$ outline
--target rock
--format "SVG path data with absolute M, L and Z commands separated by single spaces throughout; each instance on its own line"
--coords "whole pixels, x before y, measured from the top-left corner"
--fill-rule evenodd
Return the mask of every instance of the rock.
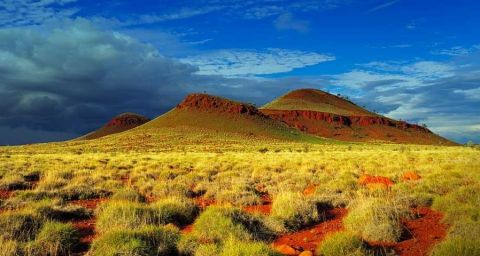
M 276 250 L 280 253 L 286 255 L 297 255 L 300 253 L 289 245 L 283 245 L 285 244 L 281 245 L 275 246 L 275 250 Z
M 297 256 L 313 256 L 314 255 L 313 252 L 312 252 L 308 250 L 304 251 Z

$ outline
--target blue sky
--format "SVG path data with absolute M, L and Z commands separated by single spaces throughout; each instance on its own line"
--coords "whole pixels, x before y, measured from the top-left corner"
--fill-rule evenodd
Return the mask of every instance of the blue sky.
M 393 118 L 426 124 L 435 132 L 459 142 L 480 141 L 480 22 L 479 1 L 347 0 L 309 0 L 289 1 L 279 0 L 247 1 L 234 0 L 162 1 L 0 0 L 0 127 L 0 144 L 15 144 L 72 138 L 96 128 L 118 113 L 132 111 L 154 117 L 170 109 L 189 92 L 207 92 L 261 105 L 289 90 L 305 87 L 310 87 L 347 95 L 359 104 Z

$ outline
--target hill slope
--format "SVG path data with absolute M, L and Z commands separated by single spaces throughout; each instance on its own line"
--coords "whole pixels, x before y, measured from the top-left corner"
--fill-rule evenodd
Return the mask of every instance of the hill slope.
M 368 111 L 347 100 L 338 97 L 319 90 L 309 89 L 301 89 L 286 94 L 262 107 L 261 111 L 272 118 L 283 122 L 290 126 L 305 132 L 323 137 L 346 141 L 407 143 L 418 144 L 449 145 L 456 144 L 433 133 L 426 128 L 421 126 L 391 119 Z
M 144 124 L 151 120 L 139 114 L 131 113 L 123 113 L 113 118 L 106 124 L 102 127 L 77 139 L 80 140 L 87 140 L 100 138 L 105 136 L 114 134 L 129 130 Z
M 161 130 L 169 130 L 173 132 L 182 131 L 184 137 L 194 137 L 202 136 L 205 138 L 209 137 L 213 140 L 216 135 L 220 141 L 223 138 L 229 138 L 237 137 L 255 139 L 302 140 L 319 140 L 316 138 L 302 133 L 289 127 L 281 122 L 272 119 L 261 112 L 253 106 L 206 94 L 190 94 L 174 109 L 131 132 L 132 133 L 143 133 L 154 134 Z

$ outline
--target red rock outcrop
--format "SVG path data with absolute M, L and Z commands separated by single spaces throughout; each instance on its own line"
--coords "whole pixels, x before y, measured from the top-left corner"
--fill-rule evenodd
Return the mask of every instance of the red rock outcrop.
M 266 116 L 260 112 L 257 108 L 252 105 L 236 102 L 219 97 L 205 94 L 189 94 L 178 106 L 177 104 L 177 109 L 196 109 L 202 111 L 216 112 L 234 114 L 238 114 L 255 115 Z

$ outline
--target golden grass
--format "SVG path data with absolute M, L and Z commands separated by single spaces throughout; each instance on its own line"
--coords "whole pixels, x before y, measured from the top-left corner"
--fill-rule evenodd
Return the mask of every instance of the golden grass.
M 478 252 L 480 232 L 477 228 L 467 232 L 468 226 L 480 226 L 480 197 L 478 191 L 480 184 L 480 149 L 464 147 L 370 144 L 312 144 L 264 140 L 248 141 L 241 137 L 232 136 L 221 140 L 214 140 L 215 134 L 208 134 L 204 137 L 190 137 L 183 142 L 175 136 L 182 136 L 178 129 L 176 134 L 168 133 L 155 135 L 144 143 L 139 139 L 142 134 L 132 133 L 126 136 L 101 139 L 96 142 L 71 142 L 0 148 L 0 184 L 23 183 L 21 178 L 37 172 L 41 179 L 36 187 L 14 192 L 11 198 L 0 200 L 0 208 L 24 209 L 33 206 L 35 201 L 46 198 L 59 198 L 64 199 L 106 197 L 126 187 L 158 200 L 162 198 L 204 196 L 226 205 L 241 206 L 259 203 L 260 196 L 267 192 L 274 200 L 288 193 L 299 195 L 308 186 L 312 184 L 318 188 L 309 198 L 315 202 L 350 208 L 354 212 L 370 200 L 390 200 L 386 207 L 367 214 L 366 219 L 374 215 L 373 224 L 368 227 L 368 233 L 374 233 L 386 220 L 395 222 L 404 215 L 397 213 L 399 200 L 411 206 L 431 206 L 444 213 L 444 219 L 450 226 L 449 236 L 435 248 L 435 255 L 445 255 L 449 253 Z M 395 182 L 390 191 L 378 193 L 359 186 L 356 180 L 363 174 L 386 176 Z M 285 214 L 288 218 L 297 214 L 311 214 L 311 205 L 299 203 L 297 208 Z M 405 171 L 413 171 L 421 176 L 421 180 L 404 182 L 401 178 Z M 0 235 L 0 243 L 13 248 L 22 247 L 9 236 Z M 348 229 L 368 240 L 367 232 L 352 224 Z M 198 246 L 199 254 L 207 247 L 224 248 L 219 244 L 205 244 Z M 267 226 L 273 221 L 272 217 L 261 218 Z M 2 220 L 11 213 L 1 213 Z M 255 244 L 260 250 L 264 250 L 261 245 Z M 396 240 L 395 234 L 389 240 Z

